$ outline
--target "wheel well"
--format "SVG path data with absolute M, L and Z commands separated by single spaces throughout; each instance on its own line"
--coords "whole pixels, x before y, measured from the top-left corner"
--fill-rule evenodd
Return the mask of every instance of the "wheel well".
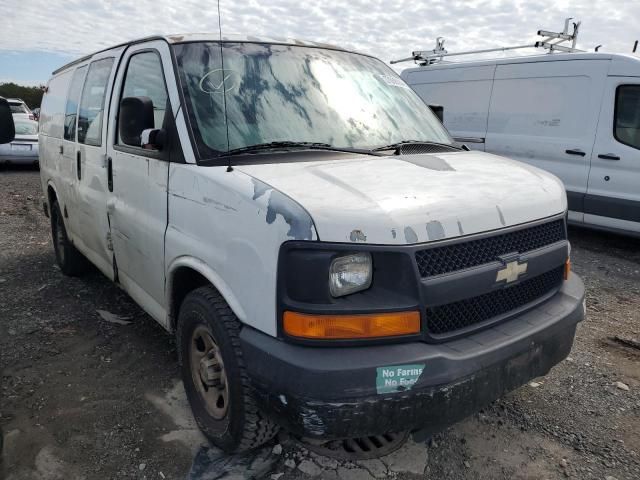
M 210 284 L 208 279 L 194 269 L 187 267 L 179 267 L 172 275 L 170 298 L 171 298 L 170 319 L 172 329 L 175 329 L 178 317 L 180 307 L 184 299 L 189 293 L 197 288 Z
M 47 189 L 47 196 L 49 205 L 49 209 L 51 209 L 53 202 L 57 200 L 57 196 L 55 191 L 51 185 L 49 185 Z

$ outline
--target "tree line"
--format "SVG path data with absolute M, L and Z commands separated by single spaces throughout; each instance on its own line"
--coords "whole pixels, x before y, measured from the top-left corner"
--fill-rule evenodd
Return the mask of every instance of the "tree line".
M 10 82 L 8 83 L 0 83 L 0 96 L 7 98 L 17 98 L 21 99 L 32 109 L 40 106 L 45 87 L 46 86 L 23 86 Z

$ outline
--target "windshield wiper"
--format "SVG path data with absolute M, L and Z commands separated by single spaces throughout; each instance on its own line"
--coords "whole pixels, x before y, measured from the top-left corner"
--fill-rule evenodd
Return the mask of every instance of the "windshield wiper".
M 337 147 L 326 143 L 312 142 L 286 141 L 276 141 L 266 143 L 251 145 L 230 150 L 225 155 L 236 155 L 270 150 L 285 149 L 301 149 L 322 150 L 342 152 L 379 156 L 382 155 L 370 150 L 346 147 Z
M 413 140 L 405 140 L 391 144 L 373 149 L 374 152 L 389 150 L 395 150 L 405 145 L 420 144 L 428 145 L 432 145 L 446 147 L 458 150 L 462 150 L 463 149 L 452 144 L 441 143 L 441 142 Z

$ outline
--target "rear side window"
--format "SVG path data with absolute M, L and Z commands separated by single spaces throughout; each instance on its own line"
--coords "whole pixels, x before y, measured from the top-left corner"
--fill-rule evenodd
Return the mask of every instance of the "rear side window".
M 160 56 L 155 52 L 147 51 L 132 56 L 129 62 L 126 74 L 121 100 L 128 97 L 146 97 L 151 100 L 153 106 L 154 126 L 153 128 L 157 129 L 162 128 L 166 111 L 168 95 L 163 73 Z M 122 145 L 126 144 L 122 139 L 119 134 L 118 143 Z M 131 146 L 141 147 L 139 143 Z
M 64 140 L 76 141 L 76 131 L 78 104 L 82 90 L 82 86 L 86 69 L 86 65 L 76 70 L 71 81 L 69 93 L 66 105 L 64 125 Z
M 105 97 L 108 82 L 113 64 L 113 58 L 106 58 L 92 63 L 89 68 L 83 90 L 80 105 L 80 110 L 78 120 L 77 138 L 79 143 L 97 146 L 101 146 L 102 132 L 102 125 L 104 113 Z
M 15 123 L 15 131 L 16 135 L 36 135 L 38 132 L 38 123 L 34 121 L 29 120 L 25 121 L 17 120 L 13 123 Z
M 616 101 L 614 119 L 614 136 L 619 142 L 640 150 L 640 85 L 622 85 L 617 88 L 616 95 Z
M 24 113 L 28 113 L 28 111 L 25 105 L 21 103 L 17 103 L 9 102 L 11 113 L 20 114 Z
M 52 78 L 48 84 L 41 104 L 40 127 L 40 132 L 48 136 L 58 138 L 63 138 L 63 131 L 65 108 L 68 90 L 72 75 L 70 70 L 62 73 Z

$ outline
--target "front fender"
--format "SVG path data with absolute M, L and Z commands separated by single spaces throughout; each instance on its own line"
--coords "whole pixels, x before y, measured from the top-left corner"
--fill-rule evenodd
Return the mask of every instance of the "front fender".
M 165 290 L 165 295 L 168 300 L 167 311 L 174 312 L 173 297 L 171 293 L 174 287 L 175 274 L 178 269 L 182 267 L 189 268 L 197 272 L 208 280 L 218 291 L 223 297 L 238 319 L 244 323 L 246 320 L 246 314 L 241 305 L 237 297 L 229 286 L 215 270 L 202 260 L 193 256 L 184 255 L 176 258 L 169 264 L 167 272 L 167 280 Z M 170 318 L 169 326 L 173 329 L 176 319 Z

